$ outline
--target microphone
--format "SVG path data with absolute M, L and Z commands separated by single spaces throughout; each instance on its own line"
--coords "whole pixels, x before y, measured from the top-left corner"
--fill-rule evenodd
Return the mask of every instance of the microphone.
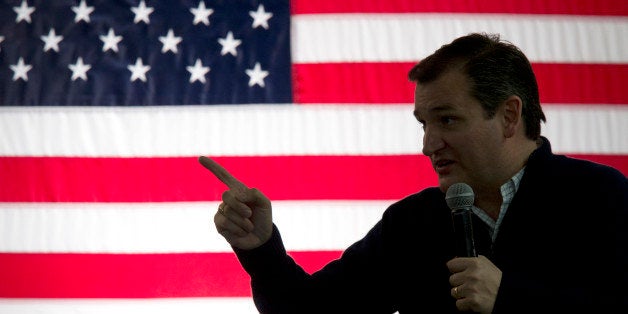
M 477 257 L 473 235 L 472 216 L 472 206 L 474 202 L 474 193 L 471 187 L 465 183 L 455 183 L 449 187 L 446 193 L 445 199 L 448 206 L 452 211 L 452 218 L 455 235 L 456 255 L 459 257 Z

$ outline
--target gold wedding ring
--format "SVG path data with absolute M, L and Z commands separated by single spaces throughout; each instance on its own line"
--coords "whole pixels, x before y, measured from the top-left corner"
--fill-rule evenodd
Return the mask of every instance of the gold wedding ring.
M 453 289 L 454 298 L 457 299 L 459 299 L 458 292 L 458 286 L 455 286 Z

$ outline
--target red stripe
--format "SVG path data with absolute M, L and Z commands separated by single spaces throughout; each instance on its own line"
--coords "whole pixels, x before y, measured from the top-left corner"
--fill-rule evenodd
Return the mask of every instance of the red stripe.
M 52 157 L 0 157 L 0 202 L 157 202 L 218 200 L 226 187 L 198 163 L 196 157 L 146 158 L 86 158 Z M 427 158 L 419 154 L 394 156 L 277 156 L 255 157 L 220 157 L 214 158 L 247 185 L 259 188 L 272 200 L 363 199 L 367 200 L 396 199 L 436 183 L 436 177 Z
M 233 253 L 142 254 L 48 254 L 0 253 L 0 298 L 144 298 L 167 297 L 219 297 L 250 296 L 249 276 L 244 271 Z M 308 272 L 320 269 L 326 263 L 340 256 L 341 252 L 335 251 L 322 251 L 320 252 L 290 252 L 294 259 Z
M 165 202 L 188 201 L 217 201 L 226 187 L 198 164 L 196 157 L 150 158 L 76 158 L 54 157 L 0 157 L 0 202 Z M 249 186 L 259 188 L 272 200 L 313 200 L 336 199 L 377 200 L 397 199 L 438 183 L 436 176 L 427 158 L 422 155 L 397 155 L 393 156 L 277 156 L 255 157 L 220 157 L 214 158 Z M 628 175 L 628 155 L 578 155 L 578 157 L 611 165 Z
M 295 102 L 303 104 L 318 103 L 351 103 L 355 104 L 374 103 L 413 103 L 414 84 L 408 81 L 407 74 L 415 63 L 323 63 L 319 64 L 293 64 L 295 94 Z M 532 65 L 536 74 L 542 103 L 547 104 L 555 103 L 564 104 L 628 104 L 628 95 L 625 91 L 624 82 L 628 81 L 628 64 L 556 64 L 536 63 Z
M 628 93 L 625 92 L 625 83 L 628 78 L 628 64 L 538 64 L 533 64 L 533 69 L 536 74 L 542 103 L 569 103 L 592 104 L 628 104 Z
M 451 0 L 447 1 L 435 0 L 340 0 L 291 0 L 292 14 L 342 13 L 460 13 L 500 13 L 523 14 L 556 14 L 579 15 L 604 15 L 617 16 L 628 15 L 628 2 L 623 0 L 529 0 L 525 1 L 517 0 L 479 0 L 475 1 L 463 0 Z
M 352 103 L 356 104 L 375 103 L 413 103 L 414 89 L 414 83 L 410 82 L 407 75 L 415 63 L 317 63 L 313 64 L 293 64 L 294 96 L 294 102 L 303 104 L 314 103 Z

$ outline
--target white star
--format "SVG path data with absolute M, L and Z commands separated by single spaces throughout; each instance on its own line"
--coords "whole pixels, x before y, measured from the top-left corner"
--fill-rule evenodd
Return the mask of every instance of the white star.
M 32 66 L 24 63 L 24 61 L 22 57 L 20 57 L 17 64 L 15 65 L 10 65 L 11 70 L 14 70 L 13 81 L 17 81 L 19 79 L 23 79 L 24 81 L 28 81 L 28 79 L 27 72 L 32 69 Z
M 261 26 L 266 29 L 268 29 L 269 28 L 268 21 L 273 15 L 272 13 L 266 13 L 264 7 L 260 4 L 258 7 L 257 11 L 249 11 L 250 16 L 254 19 L 252 24 L 252 28 L 258 28 L 256 27 Z
M 132 7 L 131 9 L 134 14 L 135 14 L 134 23 L 136 24 L 142 21 L 148 24 L 150 23 L 149 16 L 154 10 L 155 9 L 151 7 L 147 7 L 144 0 L 141 0 L 139 6 L 137 7 Z
M 4 36 L 0 36 L 0 44 L 3 40 L 4 42 L 5 37 Z M 0 46 L 0 50 L 1 52 L 1 48 Z
M 103 53 L 110 49 L 114 51 L 114 52 L 118 52 L 118 43 L 122 40 L 122 36 L 116 36 L 112 28 L 110 28 L 107 35 L 106 36 L 102 35 L 98 36 L 104 44 L 102 49 Z
M 55 30 L 54 29 L 50 29 L 48 34 L 47 36 L 43 36 L 39 37 L 45 42 L 44 48 L 44 52 L 49 50 L 52 49 L 57 52 L 59 51 L 59 47 L 58 44 L 63 40 L 63 36 L 56 36 Z
M 204 75 L 210 71 L 210 67 L 203 67 L 203 66 L 200 59 L 197 59 L 194 65 L 195 66 L 187 66 L 186 68 L 191 74 L 191 76 L 189 82 L 192 83 L 196 81 L 197 80 L 203 83 L 207 82 Z
M 16 22 L 17 23 L 18 23 L 23 20 L 24 20 L 29 23 L 31 23 L 31 19 L 30 15 L 35 11 L 35 7 L 28 7 L 26 0 L 23 0 L 20 7 L 13 7 L 13 10 L 17 13 Z
M 149 71 L 151 67 L 147 65 L 144 65 L 141 58 L 137 58 L 135 63 L 136 64 L 127 66 L 127 67 L 132 73 L 131 79 L 130 77 L 131 82 L 137 80 L 135 79 L 140 79 L 141 81 L 146 82 L 146 72 L 148 72 Z
M 215 11 L 213 9 L 205 7 L 204 1 L 200 1 L 198 8 L 191 8 L 190 11 L 194 14 L 194 18 L 193 23 L 195 25 L 202 22 L 203 24 L 208 25 L 210 24 L 208 17 Z
M 172 29 L 169 29 L 167 35 L 168 36 L 160 36 L 158 41 L 162 42 L 163 46 L 161 52 L 165 53 L 170 50 L 171 51 L 176 54 L 178 52 L 177 45 L 177 44 L 181 42 L 182 38 L 180 37 L 175 37 Z
M 83 20 L 87 23 L 90 23 L 90 17 L 89 15 L 94 11 L 94 7 L 92 6 L 88 7 L 86 4 L 85 0 L 81 0 L 80 5 L 78 6 L 74 6 L 70 9 L 75 12 L 76 15 L 73 22 L 77 23 Z
M 72 81 L 74 81 L 79 78 L 83 79 L 83 80 L 87 81 L 87 71 L 91 69 L 91 65 L 87 64 L 84 64 L 82 59 L 83 58 L 79 57 L 76 62 L 75 64 L 71 64 L 69 65 L 69 69 L 73 72 L 71 77 Z
M 233 56 L 237 56 L 237 54 L 236 47 L 241 44 L 241 40 L 238 40 L 234 39 L 233 34 L 230 30 L 225 38 L 219 38 L 218 41 L 222 46 L 221 53 L 221 55 L 225 55 L 228 53 L 232 54 Z
M 262 87 L 265 87 L 264 78 L 269 75 L 269 71 L 264 71 L 262 70 L 259 62 L 258 61 L 253 69 L 248 69 L 244 72 L 250 77 L 249 81 L 248 86 L 251 87 L 257 84 L 258 85 Z

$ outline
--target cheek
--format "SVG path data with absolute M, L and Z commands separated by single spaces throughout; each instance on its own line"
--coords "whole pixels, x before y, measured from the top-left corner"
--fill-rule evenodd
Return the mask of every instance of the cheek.
M 455 138 L 457 150 L 460 157 L 474 164 L 486 162 L 486 160 L 490 160 L 494 156 L 496 144 L 494 133 L 479 129 L 472 129 L 459 135 Z
M 495 162 L 500 159 L 501 152 L 500 152 L 503 145 L 501 138 L 496 132 L 497 131 L 493 130 L 489 132 L 483 132 L 476 137 L 469 145 L 473 145 L 476 157 L 480 162 L 489 163 L 488 167 L 497 166 Z

